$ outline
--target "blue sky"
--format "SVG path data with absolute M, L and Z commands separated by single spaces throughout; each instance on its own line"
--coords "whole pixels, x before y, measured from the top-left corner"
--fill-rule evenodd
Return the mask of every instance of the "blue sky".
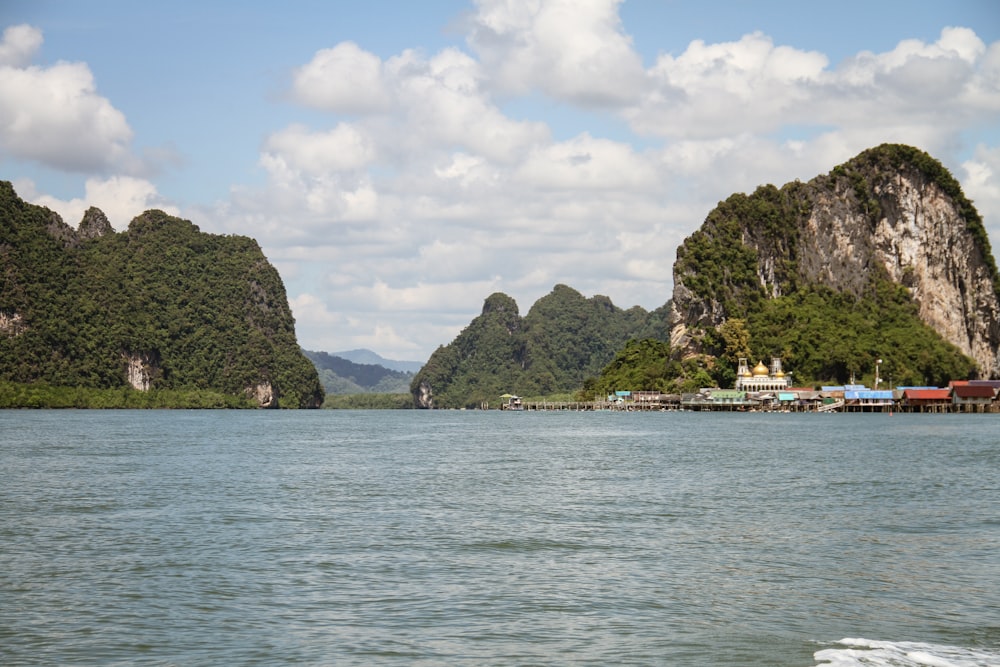
M 304 348 L 331 351 L 365 347 L 391 358 L 422 360 L 461 331 L 495 290 L 514 296 L 523 312 L 560 282 L 587 294 L 607 294 L 618 306 L 656 308 L 670 299 L 675 249 L 728 194 L 822 174 L 866 148 L 887 141 L 918 145 L 950 168 L 985 218 L 995 248 L 1000 247 L 1000 4 L 992 1 L 827 3 L 516 0 L 409 2 L 173 2 L 7 0 L 0 13 L 0 178 L 13 181 L 21 197 L 51 207 L 74 226 L 88 205 L 100 206 L 120 231 L 142 210 L 158 207 L 191 220 L 207 232 L 254 236 L 283 276 Z

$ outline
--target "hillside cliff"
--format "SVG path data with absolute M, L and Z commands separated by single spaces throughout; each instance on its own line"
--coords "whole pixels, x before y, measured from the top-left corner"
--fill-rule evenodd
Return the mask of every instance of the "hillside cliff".
M 564 285 L 556 285 L 550 293 L 536 302 L 525 317 L 521 318 L 516 302 L 506 294 L 496 293 L 486 299 L 481 313 L 450 344 L 438 348 L 414 378 L 410 389 L 418 408 L 476 407 L 485 401 L 496 405 L 504 392 L 532 396 L 576 391 L 586 378 L 596 375 L 631 338 L 644 337 L 666 339 L 665 308 L 650 313 L 639 307 L 624 310 L 617 307 L 605 296 L 586 297 Z
M 808 182 L 758 188 L 752 195 L 733 195 L 710 213 L 703 225 L 678 248 L 674 272 L 671 343 L 682 356 L 708 351 L 719 342 L 712 332 L 729 318 L 746 320 L 758 356 L 782 355 L 802 364 L 805 377 L 841 378 L 874 358 L 889 357 L 896 366 L 898 380 L 941 382 L 946 372 L 960 378 L 964 358 L 971 359 L 967 374 L 1000 378 L 1000 307 L 997 270 L 982 220 L 955 180 L 941 164 L 922 151 L 907 146 L 883 144 Z
M 297 346 L 293 320 L 281 278 L 252 238 L 204 234 L 191 222 L 150 210 L 132 220 L 127 230 L 117 234 L 98 208 L 88 210 L 76 231 L 52 211 L 20 200 L 9 182 L 0 182 L 0 375 L 1 381 L 103 389 L 128 386 L 140 390 L 204 390 L 250 397 L 261 407 L 319 407 L 324 397 L 316 370 Z

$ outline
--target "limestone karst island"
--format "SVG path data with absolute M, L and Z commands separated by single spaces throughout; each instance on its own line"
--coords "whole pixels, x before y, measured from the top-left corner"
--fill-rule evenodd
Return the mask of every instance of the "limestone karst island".
M 390 404 L 415 408 L 565 408 L 588 409 L 996 411 L 1000 372 L 1000 280 L 983 221 L 952 175 L 934 157 L 907 145 L 877 146 L 807 182 L 767 185 L 722 201 L 662 266 L 673 270 L 674 289 L 659 309 L 620 308 L 603 296 L 585 297 L 567 285 L 557 285 L 522 317 L 514 300 L 500 292 L 487 297 L 481 312 L 454 340 L 439 347 Z M 194 223 L 153 210 L 140 214 L 120 233 L 93 207 L 73 229 L 51 210 L 21 201 L 8 181 L 0 186 L 0 407 L 321 407 L 337 381 L 325 353 L 305 353 L 298 345 L 283 282 L 252 238 L 203 234 Z

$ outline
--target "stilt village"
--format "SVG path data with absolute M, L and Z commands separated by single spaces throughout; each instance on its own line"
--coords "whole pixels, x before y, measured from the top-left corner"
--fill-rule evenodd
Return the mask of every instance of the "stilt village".
M 736 384 L 734 389 L 704 388 L 696 393 L 666 394 L 655 391 L 617 391 L 605 397 L 597 397 L 592 401 L 527 401 L 516 395 L 506 394 L 501 397 L 501 410 L 546 410 L 697 411 L 758 412 L 821 412 L 984 413 L 1000 412 L 1000 380 L 953 380 L 947 387 L 907 386 L 880 388 L 882 381 L 879 375 L 880 360 L 876 361 L 874 388 L 858 384 L 812 388 L 799 388 L 792 386 L 790 375 L 783 372 L 781 358 L 772 358 L 770 367 L 761 361 L 751 369 L 746 358 L 740 358 L 738 366 Z

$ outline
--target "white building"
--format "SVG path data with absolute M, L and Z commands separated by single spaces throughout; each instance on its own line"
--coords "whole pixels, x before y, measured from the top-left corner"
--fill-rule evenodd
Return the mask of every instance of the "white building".
M 738 369 L 735 389 L 739 391 L 753 392 L 772 391 L 783 391 L 789 387 L 790 380 L 782 370 L 780 358 L 774 357 L 769 368 L 761 361 L 751 370 L 748 365 L 746 358 L 740 358 Z

